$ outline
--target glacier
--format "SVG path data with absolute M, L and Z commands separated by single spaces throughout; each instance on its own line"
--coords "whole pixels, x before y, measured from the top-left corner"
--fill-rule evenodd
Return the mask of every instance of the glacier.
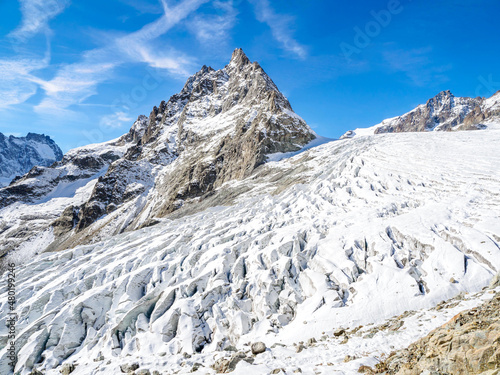
M 500 123 L 490 122 L 485 130 L 466 132 L 437 132 L 361 135 L 320 145 L 287 157 L 272 159 L 243 180 L 231 180 L 218 187 L 213 194 L 245 190 L 230 204 L 217 206 L 177 218 L 163 218 L 154 226 L 120 234 L 99 242 L 57 252 L 34 255 L 17 268 L 18 315 L 16 345 L 19 349 L 16 371 L 23 375 L 36 369 L 46 374 L 58 374 L 62 364 L 74 365 L 73 374 L 115 374 L 123 372 L 124 365 L 137 363 L 140 369 L 165 374 L 214 374 L 213 363 L 237 350 L 248 354 L 252 342 L 263 341 L 269 349 L 248 361 L 238 362 L 234 374 L 295 373 L 311 374 L 354 373 L 360 365 L 372 365 L 391 350 L 407 346 L 456 314 L 490 297 L 485 288 L 500 268 Z M 7 373 L 6 292 L 0 296 L 0 373 Z M 405 320 L 401 328 L 369 332 L 368 328 L 395 322 L 398 316 Z M 350 332 L 347 341 L 336 335 L 340 329 Z M 455 300 L 444 308 L 436 309 L 437 304 Z M 5 273 L 0 280 L 5 285 Z

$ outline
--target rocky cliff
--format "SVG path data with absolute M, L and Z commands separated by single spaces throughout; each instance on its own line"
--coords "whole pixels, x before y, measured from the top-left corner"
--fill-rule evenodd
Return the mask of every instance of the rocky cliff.
M 489 375 L 498 374 L 500 369 L 500 293 L 497 292 L 493 298 L 482 305 L 457 315 L 448 323 L 434 330 L 427 336 L 410 345 L 407 349 L 391 354 L 388 359 L 378 365 L 376 371 L 369 370 L 364 372 L 371 373 L 398 374 L 403 375 L 416 375 L 424 373 L 449 375 L 456 374 L 480 374 Z
M 64 207 L 51 205 L 50 216 L 45 209 L 41 217 L 36 217 L 39 234 L 45 230 L 51 250 L 71 247 L 77 244 L 92 242 L 123 231 L 146 226 L 190 203 L 198 203 L 211 195 L 213 191 L 229 181 L 245 178 L 266 161 L 266 155 L 298 150 L 317 137 L 304 121 L 294 113 L 289 102 L 257 62 L 251 62 L 241 49 L 236 49 L 227 67 L 217 70 L 206 66 L 189 78 L 181 91 L 153 108 L 149 116 L 140 116 L 127 134 L 114 141 L 73 150 L 52 167 L 35 169 L 8 187 L 0 190 L 0 208 L 6 209 L 15 202 L 27 204 L 47 204 L 52 199 L 67 198 Z M 7 249 L 14 249 L 31 237 L 33 232 L 27 229 L 28 222 L 22 220 L 15 225 L 0 222 L 0 234 Z M 30 212 L 30 220 L 35 219 Z
M 39 166 L 46 167 L 51 165 L 55 162 L 61 160 L 63 155 L 61 150 L 53 140 L 48 136 L 32 133 L 28 133 L 26 137 L 6 136 L 0 132 L 0 187 L 8 185 L 15 177 L 24 175 L 35 166 Z

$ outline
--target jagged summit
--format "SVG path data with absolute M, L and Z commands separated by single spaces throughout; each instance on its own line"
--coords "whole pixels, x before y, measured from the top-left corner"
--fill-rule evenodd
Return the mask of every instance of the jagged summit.
M 411 111 L 401 116 L 387 119 L 372 127 L 363 129 L 363 128 L 345 133 L 341 138 L 351 138 L 357 135 L 368 135 L 384 133 L 401 132 L 446 131 L 472 130 L 485 129 L 489 123 L 500 119 L 500 100 L 498 100 L 499 95 L 496 93 L 489 98 L 482 98 L 456 97 L 449 89 L 441 92 L 435 96 Z
M 451 109 L 455 104 L 455 97 L 451 92 L 450 90 L 440 91 L 435 97 L 431 98 L 426 102 L 426 106 L 430 108 L 436 107 L 441 108 L 445 107 L 449 109 Z
M 436 95 L 434 98 L 441 98 L 454 97 L 453 92 L 452 94 L 451 90 L 447 89 L 442 91 L 437 94 Z
M 162 101 L 159 106 L 155 106 L 149 116 L 149 122 L 140 145 L 166 141 L 170 144 L 169 151 L 170 156 L 176 155 L 179 137 L 184 141 L 183 134 L 188 129 L 197 132 L 194 128 L 203 125 L 203 133 L 221 130 L 219 129 L 235 122 L 225 121 L 210 122 L 211 130 L 206 123 L 201 124 L 199 120 L 225 115 L 236 109 L 239 113 L 237 122 L 244 116 L 248 115 L 247 111 L 251 109 L 260 113 L 276 114 L 282 116 L 289 117 L 292 110 L 291 105 L 275 84 L 258 63 L 252 63 L 240 48 L 233 52 L 230 62 L 222 69 L 216 70 L 205 65 L 196 73 L 189 78 L 180 92 L 170 97 L 169 101 Z M 134 150 L 135 158 L 158 158 L 158 155 L 147 152 L 140 155 Z M 297 124 L 297 129 L 306 129 L 307 133 L 313 134 L 312 129 L 304 128 L 304 124 L 301 119 Z M 269 149 L 265 153 L 284 151 L 273 146 L 269 144 Z M 169 139 L 165 139 L 167 132 Z M 299 118 L 294 114 L 295 119 Z
M 241 48 L 236 48 L 233 52 L 229 65 L 229 66 L 240 67 L 251 63 L 249 59 Z
M 227 66 L 217 70 L 205 65 L 187 80 L 181 91 L 153 108 L 149 116 L 139 116 L 128 132 L 117 140 L 72 150 L 54 167 L 37 170 L 25 176 L 7 189 L 0 190 L 0 209 L 15 202 L 34 203 L 50 199 L 50 193 L 60 186 L 74 186 L 74 190 L 66 187 L 65 192 L 68 202 L 53 213 L 47 221 L 39 220 L 42 226 L 36 229 L 39 233 L 48 228 L 53 228 L 54 237 L 48 249 L 60 249 L 95 241 L 126 230 L 132 230 L 149 225 L 179 209 L 186 209 L 205 200 L 226 182 L 247 177 L 266 161 L 268 154 L 297 151 L 317 137 L 301 117 L 294 113 L 289 102 L 259 64 L 250 61 L 241 49 L 235 49 Z M 25 223 L 19 219 L 19 226 L 14 226 L 3 238 L 9 237 L 7 249 L 17 249 L 27 237 L 15 235 Z M 84 195 L 77 189 L 87 186 Z

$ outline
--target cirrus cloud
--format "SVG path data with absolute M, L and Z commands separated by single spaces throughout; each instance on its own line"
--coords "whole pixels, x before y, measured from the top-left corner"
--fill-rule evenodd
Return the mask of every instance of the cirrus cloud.
M 29 38 L 41 32 L 47 33 L 48 34 L 50 30 L 48 24 L 50 20 L 62 12 L 69 4 L 69 0 L 20 0 L 22 16 L 22 20 L 20 26 L 10 33 L 8 36 L 19 42 L 24 42 Z
M 119 111 L 112 114 L 108 115 L 102 117 L 99 124 L 105 127 L 114 129 L 115 128 L 120 128 L 124 125 L 128 124 L 129 126 L 133 119 L 133 118 L 123 112 Z
M 272 8 L 269 0 L 249 0 L 254 6 L 256 16 L 258 21 L 265 23 L 270 27 L 273 36 L 282 46 L 282 48 L 294 54 L 301 59 L 307 58 L 307 48 L 293 38 L 291 31 L 291 26 L 293 23 L 293 17 L 286 15 L 276 13 Z
M 35 77 L 30 80 L 40 85 L 45 90 L 45 97 L 34 109 L 38 112 L 57 112 L 62 109 L 66 109 L 72 105 L 79 105 L 89 97 L 96 94 L 98 85 L 112 78 L 114 69 L 126 63 L 144 63 L 153 68 L 162 69 L 174 76 L 186 77 L 188 71 L 186 67 L 192 64 L 191 59 L 184 54 L 172 49 L 166 50 L 157 48 L 154 41 L 164 34 L 209 0 L 186 0 L 171 7 L 166 1 L 162 0 L 162 4 L 164 11 L 163 15 L 156 20 L 131 33 L 110 39 L 105 46 L 84 52 L 80 61 L 72 64 L 64 65 L 51 80 L 43 80 Z

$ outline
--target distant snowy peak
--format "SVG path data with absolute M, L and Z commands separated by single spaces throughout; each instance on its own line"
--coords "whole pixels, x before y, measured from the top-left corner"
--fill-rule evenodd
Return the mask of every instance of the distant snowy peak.
M 6 136 L 0 132 L 0 187 L 8 185 L 13 178 L 17 176 L 21 176 L 28 172 L 33 166 L 49 166 L 55 162 L 61 160 L 63 156 L 62 151 L 52 139 L 48 136 L 32 133 L 28 133 L 26 137 Z
M 411 111 L 401 116 L 387 119 L 376 125 L 368 128 L 362 128 L 347 132 L 341 138 L 351 138 L 357 135 L 369 135 L 385 133 L 404 132 L 443 131 L 474 130 L 486 128 L 488 123 L 496 120 L 500 120 L 500 91 L 496 93 L 490 98 L 483 98 L 455 97 L 449 90 L 441 92 L 434 97 L 428 100 L 426 104 L 420 105 Z

